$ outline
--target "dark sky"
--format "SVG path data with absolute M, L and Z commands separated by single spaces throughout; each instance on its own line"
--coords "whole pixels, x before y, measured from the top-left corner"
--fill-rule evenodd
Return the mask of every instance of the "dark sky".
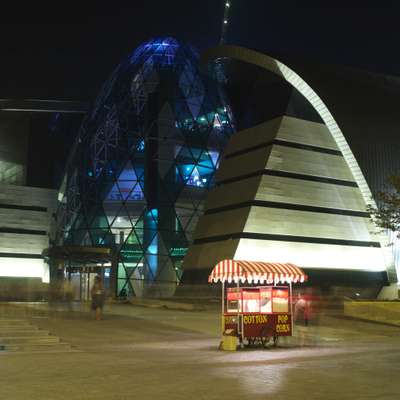
M 224 6 L 224 1 L 216 0 L 132 0 L 128 2 L 82 0 L 79 2 L 53 2 L 51 7 L 33 1 L 31 7 L 19 2 L 13 9 L 2 9 L 0 13 L 1 54 L 0 69 L 0 98 L 48 98 L 93 100 L 103 82 L 116 64 L 143 41 L 152 37 L 168 35 L 186 40 L 201 49 L 218 43 Z M 345 7 L 304 6 L 305 1 L 231 0 L 232 6 L 227 38 L 229 42 L 277 54 L 293 55 L 322 62 L 350 65 L 376 71 L 400 75 L 400 57 L 399 53 L 400 31 L 400 7 L 391 2 L 382 0 L 357 2 L 347 1 Z M 320 0 L 314 4 L 329 3 Z

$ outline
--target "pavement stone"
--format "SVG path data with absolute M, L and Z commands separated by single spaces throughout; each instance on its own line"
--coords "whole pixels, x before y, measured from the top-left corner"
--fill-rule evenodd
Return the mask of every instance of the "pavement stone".
M 322 317 L 320 326 L 309 329 L 306 346 L 298 346 L 295 338 L 281 344 L 278 348 L 265 350 L 255 349 L 233 352 L 218 351 L 219 335 L 219 310 L 199 312 L 140 307 L 124 304 L 108 304 L 102 321 L 95 321 L 87 305 L 77 305 L 73 311 L 69 311 L 68 305 L 36 305 L 29 307 L 20 305 L 11 307 L 12 316 L 21 315 L 69 343 L 75 351 L 57 354 L 36 353 L 10 354 L 0 353 L 0 399 L 26 400 L 125 399 L 260 399 L 288 400 L 339 399 L 399 399 L 400 345 L 399 328 L 337 318 L 327 315 Z

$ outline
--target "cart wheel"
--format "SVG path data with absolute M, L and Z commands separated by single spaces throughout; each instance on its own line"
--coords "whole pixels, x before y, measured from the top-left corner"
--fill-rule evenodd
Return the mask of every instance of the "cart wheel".
M 247 343 L 247 347 L 250 347 L 254 345 L 255 343 L 255 338 L 253 337 L 246 337 Z
M 260 337 L 260 341 L 262 345 L 264 348 L 268 348 L 268 344 L 269 344 L 271 338 L 267 336 L 263 336 L 265 337 Z
M 261 342 L 264 348 L 267 348 L 273 338 L 273 332 L 266 326 L 264 326 L 261 332 L 260 342 Z

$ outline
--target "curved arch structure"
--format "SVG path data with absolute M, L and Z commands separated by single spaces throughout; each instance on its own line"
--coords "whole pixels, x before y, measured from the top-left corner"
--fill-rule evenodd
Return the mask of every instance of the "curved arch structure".
M 294 71 L 286 65 L 270 56 L 248 49 L 236 46 L 226 45 L 208 50 L 202 54 L 202 61 L 206 63 L 227 58 L 245 62 L 262 68 L 277 75 L 282 78 L 295 88 L 309 102 L 319 115 L 330 133 L 342 155 L 361 193 L 365 205 L 370 204 L 375 205 L 371 192 L 360 168 L 346 140 L 344 135 L 332 114 L 317 93 Z M 383 235 L 379 233 L 377 228 L 373 226 L 374 231 L 373 234 L 378 240 L 381 245 L 386 270 L 393 270 L 393 258 L 390 250 L 388 247 L 388 239 Z
M 258 66 L 278 75 L 288 82 L 302 94 L 311 104 L 318 113 L 331 133 L 338 147 L 342 153 L 360 189 L 366 204 L 375 204 L 372 194 L 357 162 L 343 134 L 335 120 L 325 104 L 317 94 L 297 73 L 281 62 L 267 55 L 248 49 L 236 46 L 227 45 L 207 50 L 203 56 L 203 60 L 207 62 L 215 59 L 228 57 Z

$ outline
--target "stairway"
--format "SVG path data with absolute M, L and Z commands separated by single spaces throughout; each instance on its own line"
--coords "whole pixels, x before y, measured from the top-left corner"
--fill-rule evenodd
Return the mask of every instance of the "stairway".
M 0 318 L 0 354 L 6 352 L 63 352 L 72 350 L 69 344 L 61 341 L 57 336 L 51 335 L 48 331 L 40 329 L 36 326 L 32 325 L 28 320 L 20 319 L 16 319 Z

